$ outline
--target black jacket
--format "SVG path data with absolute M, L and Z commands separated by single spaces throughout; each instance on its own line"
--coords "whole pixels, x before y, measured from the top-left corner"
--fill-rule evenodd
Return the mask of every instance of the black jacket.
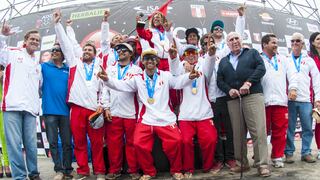
M 239 57 L 238 58 L 238 64 L 236 70 L 234 70 L 230 61 L 230 54 L 223 58 L 220 63 L 217 74 L 217 84 L 219 88 L 229 96 L 230 89 L 235 89 L 239 90 L 242 85 L 247 81 L 253 84 L 250 88 L 250 94 L 259 93 L 263 92 L 262 86 L 260 80 L 264 75 L 266 71 L 263 60 L 257 50 L 253 49 L 244 48 Z

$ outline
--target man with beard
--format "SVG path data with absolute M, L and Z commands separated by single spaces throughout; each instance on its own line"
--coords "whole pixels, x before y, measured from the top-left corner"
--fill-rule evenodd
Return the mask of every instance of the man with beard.
M 99 59 L 95 58 L 96 54 L 96 47 L 92 44 L 88 43 L 83 46 L 83 51 L 82 62 L 80 59 L 76 59 L 74 54 L 73 47 L 66 34 L 60 22 L 61 16 L 61 12 L 57 11 L 54 13 L 55 29 L 60 46 L 70 68 L 68 92 L 67 101 L 70 105 L 70 124 L 75 146 L 74 151 L 78 166 L 77 171 L 77 176 L 73 179 L 86 179 L 90 174 L 90 170 L 88 164 L 87 140 L 86 135 L 88 134 L 91 144 L 93 166 L 94 174 L 96 174 L 98 180 L 105 180 L 105 168 L 103 154 L 103 146 L 104 128 L 103 124 L 97 127 L 92 127 L 89 123 L 89 116 L 95 113 L 99 114 L 103 113 L 103 105 L 101 101 L 102 87 L 101 81 L 95 76 L 100 71 L 100 63 Z
M 153 164 L 152 150 L 155 134 L 162 140 L 162 147 L 170 162 L 170 171 L 174 179 L 182 179 L 183 177 L 181 171 L 182 167 L 181 156 L 181 148 L 182 144 L 179 128 L 177 127 L 175 114 L 171 110 L 169 104 L 169 88 L 180 89 L 191 83 L 191 80 L 199 76 L 198 72 L 193 71 L 177 77 L 173 77 L 169 72 L 158 70 L 159 58 L 156 51 L 153 49 L 149 49 L 142 52 L 142 61 L 145 68 L 144 72 L 134 76 L 124 81 L 111 78 L 104 70 L 97 75 L 104 80 L 106 86 L 112 89 L 124 92 L 137 92 L 139 100 L 142 104 L 139 115 L 134 135 L 134 146 L 135 146 L 139 164 L 144 173 L 144 175 L 139 179 L 146 180 L 153 178 L 156 174 L 156 170 Z
M 123 157 L 124 143 L 125 145 L 125 149 L 128 166 L 128 172 L 132 179 L 139 179 L 137 159 L 133 142 L 134 129 L 135 130 L 138 105 L 135 99 L 136 94 L 133 92 L 124 92 L 116 91 L 107 87 L 104 87 L 104 97 L 107 98 L 102 101 L 108 105 L 105 114 L 108 121 L 106 125 L 105 134 L 106 142 L 108 150 L 109 163 L 110 167 L 109 172 L 106 177 L 106 179 L 115 179 L 121 176 L 121 172 L 123 161 Z M 133 48 L 128 43 L 119 43 L 115 48 L 119 56 L 118 62 L 112 66 L 108 66 L 107 71 L 110 77 L 120 80 L 124 80 L 124 81 L 137 74 L 141 74 L 142 72 L 141 68 L 135 65 L 131 61 L 131 57 L 133 53 Z
M 4 126 L 10 163 L 12 170 L 12 175 L 14 179 L 27 179 L 27 175 L 31 180 L 40 179 L 37 164 L 37 144 L 36 121 L 36 117 L 39 113 L 40 102 L 39 97 L 39 92 L 40 70 L 39 61 L 35 56 L 35 52 L 38 49 L 40 40 L 40 33 L 36 30 L 28 31 L 24 36 L 23 48 L 8 49 L 5 41 L 7 37 L 13 34 L 9 25 L 4 22 L 1 30 L 0 41 L 0 64 L 5 67 L 2 102 L 2 108 L 4 119 Z M 24 160 L 24 154 L 21 147 L 23 145 L 25 150 L 26 160 Z

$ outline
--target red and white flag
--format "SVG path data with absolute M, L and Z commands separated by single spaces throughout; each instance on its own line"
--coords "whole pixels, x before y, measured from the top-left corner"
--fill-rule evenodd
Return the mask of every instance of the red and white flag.
M 191 9 L 192 17 L 201 18 L 205 18 L 206 16 L 204 5 L 190 5 Z

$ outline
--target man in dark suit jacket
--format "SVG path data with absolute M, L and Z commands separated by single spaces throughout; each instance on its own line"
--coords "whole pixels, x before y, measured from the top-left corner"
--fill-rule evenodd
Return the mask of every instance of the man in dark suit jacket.
M 242 48 L 242 41 L 240 35 L 235 32 L 230 32 L 227 37 L 227 44 L 232 52 L 222 59 L 219 65 L 217 76 L 217 86 L 228 95 L 230 99 L 228 102 L 228 108 L 231 120 L 233 132 L 235 156 L 235 158 L 239 163 L 241 160 L 241 147 L 242 145 L 244 158 L 243 159 L 244 166 L 241 170 L 246 171 L 250 169 L 249 163 L 247 157 L 246 135 L 248 129 L 251 137 L 252 137 L 254 145 L 254 156 L 255 164 L 258 168 L 258 172 L 260 176 L 270 176 L 270 170 L 268 166 L 268 155 L 267 144 L 265 110 L 263 92 L 260 80 L 264 75 L 266 71 L 264 63 L 259 54 L 255 49 Z M 242 167 L 236 166 L 230 170 L 236 172 L 240 172 Z M 242 100 L 239 99 L 240 95 Z

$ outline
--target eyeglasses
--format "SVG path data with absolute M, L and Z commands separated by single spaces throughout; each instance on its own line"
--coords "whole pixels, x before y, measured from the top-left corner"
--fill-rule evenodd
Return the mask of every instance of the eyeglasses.
M 239 40 L 239 37 L 234 37 L 232 38 L 231 38 L 227 41 L 231 42 L 237 40 Z
M 202 44 L 203 46 L 207 46 L 208 44 L 208 42 L 203 42 Z M 214 44 L 214 41 L 210 41 L 210 45 L 211 43 Z
M 299 43 L 302 41 L 299 39 L 292 39 L 291 42 L 292 43 L 296 42 Z
M 54 52 L 62 52 L 61 48 L 52 48 L 51 50 L 52 54 Z
M 222 31 L 224 30 L 220 27 L 217 27 L 212 30 L 216 31 Z
M 130 51 L 126 48 L 123 48 L 116 50 L 119 55 L 120 52 L 124 52 L 123 53 Z
M 148 61 L 149 60 L 156 61 L 157 59 L 157 57 L 153 55 L 149 56 L 151 55 L 146 55 L 143 57 L 143 61 Z
M 184 56 L 188 56 L 193 55 L 194 56 L 198 55 L 198 52 L 196 50 L 192 50 L 190 51 L 186 51 L 184 52 Z

